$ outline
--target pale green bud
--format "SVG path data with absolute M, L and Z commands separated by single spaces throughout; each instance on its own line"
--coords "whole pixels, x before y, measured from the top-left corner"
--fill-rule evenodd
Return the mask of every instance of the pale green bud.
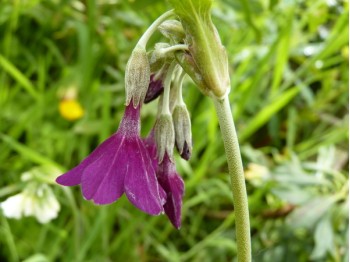
M 166 37 L 171 40 L 175 43 L 183 43 L 186 36 L 183 28 L 181 23 L 179 21 L 175 20 L 167 20 L 161 24 L 158 28 L 161 33 Z
M 175 140 L 176 146 L 181 156 L 182 157 L 187 160 L 190 158 L 192 151 L 192 144 L 191 123 L 190 116 L 185 104 L 177 104 L 173 112 L 173 121 L 175 133 Z
M 165 154 L 166 152 L 170 159 L 173 155 L 173 150 L 175 142 L 175 135 L 174 128 L 172 120 L 172 116 L 169 114 L 160 114 L 160 115 L 156 122 L 155 127 L 155 139 L 157 146 L 157 147 L 158 160 L 160 164 L 163 160 Z
M 132 98 L 134 107 L 136 107 L 141 102 L 143 102 L 149 85 L 150 77 L 150 66 L 148 60 L 147 54 L 145 48 L 139 45 L 137 45 L 134 49 L 130 57 L 126 67 L 125 74 L 125 79 L 126 101 L 126 105 L 129 105 Z
M 158 43 L 155 45 L 155 49 L 151 52 L 150 51 L 149 59 L 151 70 L 151 72 L 156 72 L 160 70 L 163 66 L 164 64 L 169 62 L 170 63 L 172 61 L 169 61 L 169 54 L 162 51 L 164 49 L 169 47 L 171 46 L 167 43 Z

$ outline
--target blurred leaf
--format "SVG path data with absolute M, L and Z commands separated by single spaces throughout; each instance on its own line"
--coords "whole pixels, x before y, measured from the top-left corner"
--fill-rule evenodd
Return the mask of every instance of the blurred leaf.
M 337 199 L 333 196 L 319 196 L 321 197 L 315 198 L 303 205 L 295 209 L 287 218 L 287 222 L 290 226 L 294 228 L 303 227 L 310 228 L 314 227 L 319 220 L 329 209 L 334 203 Z
M 325 256 L 327 252 L 328 252 L 332 253 L 334 246 L 333 248 L 334 235 L 331 221 L 329 216 L 324 216 L 318 223 L 315 230 L 314 236 L 314 240 L 316 245 L 313 250 L 310 257 L 312 259 L 320 259 Z
M 298 205 L 304 204 L 306 202 L 311 199 L 314 195 L 313 193 L 309 191 L 299 187 L 290 185 L 290 186 L 284 185 L 283 186 L 284 182 L 281 186 L 281 187 L 274 188 L 270 191 L 281 199 L 291 204 Z
M 39 99 L 39 95 L 32 84 L 30 80 L 21 72 L 8 60 L 5 57 L 0 54 L 0 65 L 3 69 L 5 71 L 9 73 L 25 90 L 36 99 Z
M 296 86 L 284 92 L 276 97 L 265 107 L 259 112 L 248 122 L 246 127 L 238 134 L 239 136 L 240 141 L 243 142 L 246 140 L 255 132 L 262 126 L 276 113 L 288 103 L 298 94 L 299 90 Z
M 25 262 L 49 262 L 49 260 L 42 254 L 35 254 L 30 257 L 22 261 Z
M 60 166 L 60 165 L 53 161 L 40 154 L 34 150 L 14 140 L 10 137 L 6 135 L 0 133 L 0 139 L 2 140 L 11 147 L 19 153 L 24 157 L 36 163 L 44 165 L 53 166 L 63 170 L 64 168 Z

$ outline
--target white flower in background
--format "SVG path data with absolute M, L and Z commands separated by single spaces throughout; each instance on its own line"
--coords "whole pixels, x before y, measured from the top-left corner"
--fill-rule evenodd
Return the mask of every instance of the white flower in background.
M 53 174 L 52 169 L 50 169 L 39 167 L 40 168 L 35 168 L 28 172 L 23 173 L 21 180 L 27 184 L 24 190 L 20 193 L 10 197 L 0 204 L 0 209 L 2 209 L 4 215 L 9 218 L 19 219 L 23 217 L 33 216 L 41 223 L 46 223 L 57 217 L 60 209 L 60 205 L 51 189 L 49 185 L 42 181 L 38 181 L 38 178 L 44 178 L 46 182 L 51 183 L 51 177 L 47 176 L 44 171 L 52 171 L 48 174 Z
M 2 209 L 5 216 L 9 218 L 11 218 L 20 219 L 22 216 L 22 204 L 24 199 L 24 195 L 21 193 L 10 197 L 0 204 L 1 209 Z
M 250 181 L 253 185 L 257 186 L 262 184 L 264 180 L 266 180 L 269 176 L 269 169 L 265 166 L 259 164 L 253 163 L 249 163 L 245 171 L 245 178 Z

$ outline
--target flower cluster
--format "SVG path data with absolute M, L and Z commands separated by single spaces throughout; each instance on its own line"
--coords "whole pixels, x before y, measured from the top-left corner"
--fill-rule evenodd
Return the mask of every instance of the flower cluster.
M 119 199 L 124 193 L 132 204 L 146 213 L 153 215 L 166 214 L 174 226 L 179 229 L 181 225 L 181 217 L 182 199 L 184 195 L 184 182 L 176 170 L 174 156 L 174 148 L 176 147 L 181 157 L 186 160 L 190 158 L 192 151 L 192 142 L 190 117 L 182 97 L 182 83 L 186 74 L 176 61 L 175 52 L 187 52 L 188 46 L 184 44 L 184 31 L 179 21 L 173 20 L 166 20 L 175 13 L 169 11 L 155 21 L 140 39 L 132 53 L 126 67 L 125 76 L 126 105 L 124 115 L 116 132 L 99 146 L 77 166 L 57 178 L 56 182 L 65 186 L 81 185 L 82 193 L 86 200 L 91 200 L 98 205 L 109 204 Z M 148 103 L 158 99 L 158 112 L 154 127 L 146 138 L 140 137 L 141 124 L 140 113 L 143 103 Z M 158 29 L 171 43 L 158 43 L 151 52 L 146 53 L 146 44 L 149 38 Z

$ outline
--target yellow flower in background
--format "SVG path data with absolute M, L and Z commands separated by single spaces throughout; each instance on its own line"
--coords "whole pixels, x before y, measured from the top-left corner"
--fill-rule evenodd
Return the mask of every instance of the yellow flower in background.
M 73 99 L 64 99 L 60 101 L 59 106 L 59 111 L 62 117 L 70 121 L 73 121 L 79 119 L 84 115 L 84 111 L 81 105 L 77 100 Z

